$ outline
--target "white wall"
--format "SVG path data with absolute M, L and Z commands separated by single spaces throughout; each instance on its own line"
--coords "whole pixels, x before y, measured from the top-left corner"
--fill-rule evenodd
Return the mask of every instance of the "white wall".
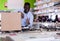
M 24 0 L 8 0 L 7 7 L 8 5 L 8 9 L 18 9 L 22 7 L 23 7 L 24 3 Z

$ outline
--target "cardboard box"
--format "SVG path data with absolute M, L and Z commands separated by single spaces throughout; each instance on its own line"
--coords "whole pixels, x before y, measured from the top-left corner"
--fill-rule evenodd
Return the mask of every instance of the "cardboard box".
M 1 13 L 1 31 L 10 31 L 17 30 L 21 30 L 21 13 Z

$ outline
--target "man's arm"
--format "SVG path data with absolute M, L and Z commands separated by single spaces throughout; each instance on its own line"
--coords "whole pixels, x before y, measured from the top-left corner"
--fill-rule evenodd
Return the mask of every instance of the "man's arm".
M 33 18 L 34 20 L 33 15 L 31 12 L 28 16 L 30 17 L 26 19 L 27 26 L 32 26 L 33 24 Z
M 26 24 L 29 25 L 30 23 L 28 17 L 26 20 Z
M 33 24 L 33 20 L 34 18 L 32 12 L 30 16 L 30 20 L 29 23 L 30 21 L 30 26 L 34 25 Z
M 21 14 L 21 18 L 24 18 L 24 14 L 22 12 Z

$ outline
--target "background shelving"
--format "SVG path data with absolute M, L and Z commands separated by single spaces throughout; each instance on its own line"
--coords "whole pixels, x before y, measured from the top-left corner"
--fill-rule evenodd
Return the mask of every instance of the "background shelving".
M 58 4 L 60 4 L 59 0 L 36 0 L 36 3 L 34 4 L 35 5 L 35 8 L 34 8 L 34 14 L 37 14 L 39 16 L 39 13 L 40 15 L 50 15 L 51 14 L 52 15 L 53 14 L 53 15 L 59 15 L 60 12 L 60 6 Z M 57 5 L 56 5 L 57 4 Z
M 49 25 L 52 24 L 52 27 L 54 23 L 57 27 L 57 23 L 58 25 L 60 22 L 60 7 L 59 3 L 60 5 L 60 0 L 36 0 L 36 3 L 33 5 L 35 5 L 34 12 L 35 17 L 34 22 L 34 24 L 38 24 L 39 27 L 39 24 L 45 24 L 43 23 L 48 24 L 49 22 Z M 47 19 L 46 17 L 47 15 Z M 56 17 L 57 16 L 59 17 Z M 47 24 L 47 26 L 48 26 L 48 25 Z

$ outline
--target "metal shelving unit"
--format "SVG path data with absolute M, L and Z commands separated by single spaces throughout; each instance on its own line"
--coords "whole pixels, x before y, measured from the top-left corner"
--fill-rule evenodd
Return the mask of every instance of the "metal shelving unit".
M 55 12 L 55 10 L 56 10 L 60 10 L 60 6 L 56 6 L 52 5 L 53 6 L 42 8 L 37 9 L 39 8 L 36 9 L 34 9 L 38 11 L 34 11 L 37 12 L 36 14 L 34 13 L 36 15 L 36 19 L 39 17 L 37 16 L 48 15 L 50 14 L 51 16 L 51 13 L 54 13 L 54 15 L 59 15 L 60 12 Z M 53 22 L 35 22 L 32 24 L 37 24 L 38 27 L 36 28 L 40 28 L 40 24 L 46 24 L 47 23 L 47 26 L 49 24 L 50 25 L 51 24 L 56 26 L 57 29 L 58 25 L 59 24 L 60 24 L 59 22 L 54 22 L 56 23 Z M 41 6 L 39 7 L 43 7 L 43 5 L 48 4 L 54 2 L 52 3 L 59 2 L 59 0 L 51 0 L 50 2 L 40 3 L 41 4 L 36 4 L 36 7 Z M 47 9 L 51 9 L 52 7 L 54 10 L 53 12 L 48 12 L 49 13 L 45 12 L 37 14 L 40 9 L 40 12 L 42 10 L 46 10 L 47 11 Z M 35 0 L 38 2 L 39 2 L 39 0 Z M 40 0 L 40 1 L 41 1 L 42 0 Z

